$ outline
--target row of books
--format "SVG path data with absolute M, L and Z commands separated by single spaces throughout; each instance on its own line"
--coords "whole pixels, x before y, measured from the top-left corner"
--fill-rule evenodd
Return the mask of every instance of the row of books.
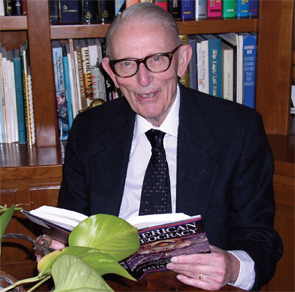
M 182 84 L 208 94 L 236 102 L 255 109 L 256 74 L 257 38 L 256 34 L 248 33 L 226 33 L 216 35 L 212 34 L 204 35 L 181 35 L 183 43 L 189 43 L 193 49 L 193 56 L 189 64 L 186 76 L 181 79 Z
M 215 17 L 213 18 L 256 17 L 258 14 L 258 0 L 49 0 L 50 20 L 52 24 L 79 23 L 107 23 L 112 21 L 119 11 L 121 11 L 138 2 L 153 2 L 172 14 L 175 19 L 184 20 L 191 20 Z
M 26 5 L 26 0 L 0 0 L 0 16 L 16 16 L 25 15 L 27 14 Z
M 96 102 L 101 103 L 111 100 L 120 96 L 120 94 L 115 88 L 112 81 L 101 69 L 101 61 L 104 55 L 105 47 L 105 40 L 100 38 L 93 39 L 71 39 L 67 42 L 63 43 L 59 40 L 52 41 L 52 51 L 54 71 L 57 110 L 57 114 L 60 140 L 66 140 L 74 118 L 80 112 L 92 106 Z
M 31 145 L 35 144 L 35 130 L 34 123 L 33 100 L 32 85 L 27 44 L 19 46 L 20 49 L 8 50 L 0 44 L 0 123 L 0 143 L 11 143 L 15 142 L 24 143 Z

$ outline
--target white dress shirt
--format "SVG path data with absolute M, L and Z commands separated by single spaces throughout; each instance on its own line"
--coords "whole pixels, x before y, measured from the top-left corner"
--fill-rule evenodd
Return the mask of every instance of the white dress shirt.
M 120 211 L 119 217 L 126 219 L 131 217 L 138 216 L 139 212 L 142 185 L 145 173 L 151 154 L 151 145 L 146 136 L 145 132 L 152 128 L 160 130 L 166 133 L 164 137 L 164 146 L 169 169 L 171 192 L 172 213 L 176 213 L 176 174 L 177 152 L 177 141 L 179 118 L 180 95 L 178 87 L 176 98 L 166 118 L 160 127 L 155 127 L 143 117 L 136 115 L 135 125 L 134 130 L 125 185 Z M 239 259 L 240 263 L 240 272 L 237 281 L 233 285 L 243 289 L 250 290 L 253 286 L 255 278 L 254 263 L 248 254 L 244 251 L 229 251 Z

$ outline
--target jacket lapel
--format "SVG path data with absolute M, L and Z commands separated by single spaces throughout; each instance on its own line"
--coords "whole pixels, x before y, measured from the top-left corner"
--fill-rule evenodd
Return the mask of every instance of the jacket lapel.
M 196 215 L 200 214 L 204 219 L 206 216 L 206 212 L 212 191 L 218 167 L 218 163 L 209 155 L 209 150 L 215 143 L 215 139 L 211 133 L 198 107 L 198 98 L 197 93 L 194 97 L 192 91 L 189 92 L 181 86 L 181 100 L 179 116 L 178 144 L 177 157 L 177 198 L 176 207 L 177 212 L 183 212 L 189 215 Z

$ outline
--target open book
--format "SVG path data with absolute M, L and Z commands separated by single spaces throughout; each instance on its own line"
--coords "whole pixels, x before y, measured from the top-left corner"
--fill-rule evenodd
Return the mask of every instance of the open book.
M 190 217 L 182 213 L 174 213 L 172 214 L 166 214 L 148 215 L 135 217 L 125 220 L 134 226 L 138 228 L 138 234 L 140 241 L 140 248 L 136 253 L 120 263 L 134 278 L 139 279 L 149 272 L 156 271 L 165 270 L 172 256 L 199 253 L 206 253 L 210 252 L 210 246 L 203 225 L 202 219 L 200 215 Z M 47 206 L 43 206 L 31 211 L 22 211 L 31 221 L 43 227 L 43 231 L 54 239 L 67 244 L 68 237 L 71 231 L 82 221 L 88 217 L 77 212 L 55 207 Z

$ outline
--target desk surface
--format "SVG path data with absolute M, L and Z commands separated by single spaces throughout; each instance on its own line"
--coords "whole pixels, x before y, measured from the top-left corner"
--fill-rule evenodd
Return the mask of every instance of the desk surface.
M 169 271 L 163 271 L 159 272 L 149 273 L 140 280 L 136 282 L 114 275 L 110 275 L 104 276 L 107 282 L 112 288 L 115 291 L 178 291 L 176 292 L 185 291 L 204 291 L 204 290 L 185 285 L 176 279 L 176 273 Z M 241 292 L 246 290 L 239 289 L 232 286 L 227 285 L 218 291 L 237 291 Z

